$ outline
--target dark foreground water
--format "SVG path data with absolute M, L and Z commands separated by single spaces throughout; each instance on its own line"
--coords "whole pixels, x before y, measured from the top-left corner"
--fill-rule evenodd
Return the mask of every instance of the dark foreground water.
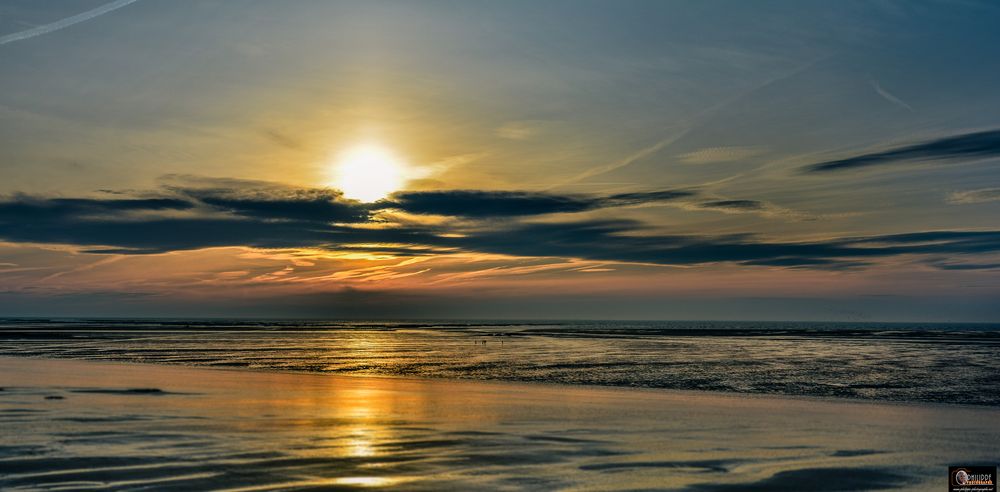
M 19 320 L 0 320 L 0 355 L 88 359 L 352 374 L 525 381 L 858 398 L 884 400 L 1000 405 L 1000 325 L 729 322 L 514 322 L 496 323 L 462 322 L 199 321 L 187 320 Z

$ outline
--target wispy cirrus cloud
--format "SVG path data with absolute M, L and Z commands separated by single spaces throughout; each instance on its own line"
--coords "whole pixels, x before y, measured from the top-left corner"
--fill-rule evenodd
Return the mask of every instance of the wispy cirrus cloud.
M 715 147 L 705 148 L 679 155 L 678 157 L 681 162 L 691 164 L 707 164 L 733 162 L 750 158 L 759 155 L 765 150 L 760 147 L 734 146 L 727 146 L 725 147 Z
M 776 217 L 795 221 L 816 220 L 821 217 L 809 213 L 790 209 L 766 201 L 749 199 L 737 199 L 717 197 L 707 197 L 705 198 L 692 199 L 680 202 L 683 209 L 695 211 L 710 211 L 728 214 L 753 214 L 763 217 Z
M 957 204 L 973 204 L 1000 201 L 1000 188 L 982 188 L 984 189 L 970 190 L 951 193 L 947 199 L 948 203 Z
M 510 140 L 527 140 L 536 136 L 540 130 L 540 123 L 533 121 L 511 121 L 502 125 L 495 130 L 495 133 L 498 137 Z
M 816 163 L 803 168 L 810 173 L 819 173 L 839 171 L 910 162 L 938 160 L 976 159 L 1000 156 L 1000 130 L 989 130 L 939 138 L 908 145 L 900 146 L 883 151 L 864 153 L 841 159 Z

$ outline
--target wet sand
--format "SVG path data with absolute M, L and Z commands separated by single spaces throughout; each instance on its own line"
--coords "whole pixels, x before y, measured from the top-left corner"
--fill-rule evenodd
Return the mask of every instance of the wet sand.
M 203 490 L 331 490 L 386 487 L 407 490 L 687 490 L 698 491 L 805 490 L 943 490 L 948 465 L 1000 462 L 1000 408 L 933 404 L 888 404 L 842 400 L 729 395 L 716 393 L 572 386 L 284 373 L 0 357 L 0 490 L 108 489 Z

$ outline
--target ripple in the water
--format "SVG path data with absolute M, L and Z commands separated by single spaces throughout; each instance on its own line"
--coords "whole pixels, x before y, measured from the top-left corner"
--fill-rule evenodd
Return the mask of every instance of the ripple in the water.
M 1000 405 L 1000 332 L 995 325 L 915 325 L 903 324 L 718 322 L 602 323 L 439 323 L 417 322 L 378 323 L 297 321 L 91 320 L 76 321 L 0 320 L 0 354 L 351 374 L 506 380 L 874 399 Z

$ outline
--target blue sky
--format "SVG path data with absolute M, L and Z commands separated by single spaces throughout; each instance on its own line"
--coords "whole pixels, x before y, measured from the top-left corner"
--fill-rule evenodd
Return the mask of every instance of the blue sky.
M 91 313 L 161 314 L 187 310 L 197 314 L 289 314 L 377 316 L 394 302 L 393 316 L 477 316 L 571 316 L 626 318 L 880 319 L 997 321 L 1000 254 L 999 96 L 1000 8 L 989 2 L 180 2 L 0 1 L 0 248 L 0 306 L 12 314 Z M 376 145 L 400 165 L 400 186 L 377 205 L 355 201 L 336 176 L 339 155 L 360 145 Z M 339 307 L 335 299 L 355 299 L 359 292 L 372 301 L 368 310 Z

